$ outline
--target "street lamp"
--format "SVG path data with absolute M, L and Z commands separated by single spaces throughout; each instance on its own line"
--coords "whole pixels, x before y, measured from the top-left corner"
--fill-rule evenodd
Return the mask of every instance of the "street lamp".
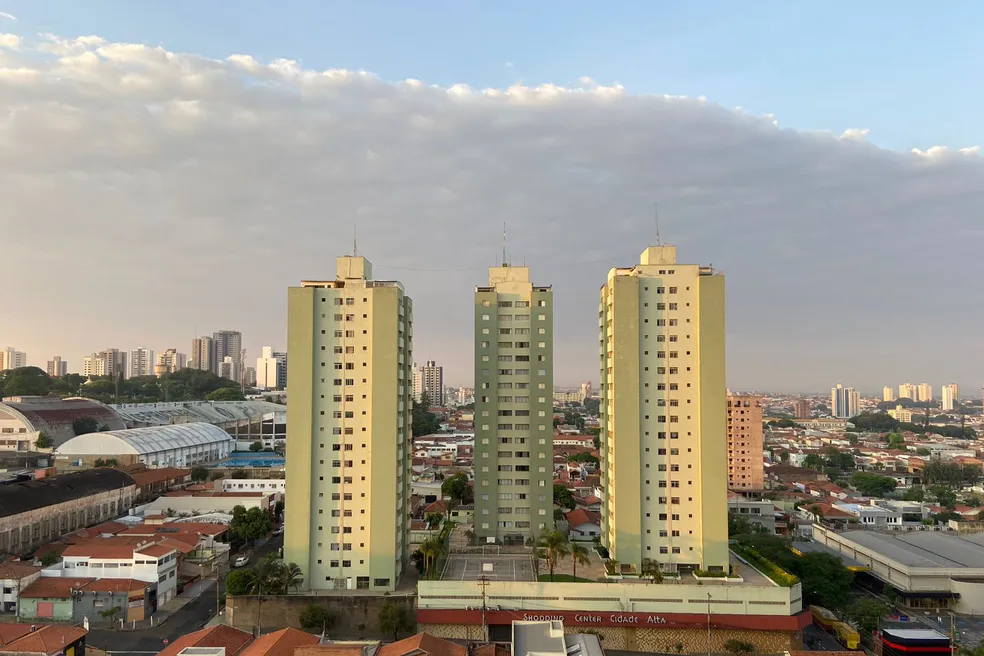
M 707 593 L 707 656 L 711 656 L 711 593 Z

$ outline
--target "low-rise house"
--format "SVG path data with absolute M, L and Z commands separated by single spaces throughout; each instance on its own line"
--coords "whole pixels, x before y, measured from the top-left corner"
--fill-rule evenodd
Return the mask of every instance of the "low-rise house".
M 155 539 L 136 537 L 112 537 L 92 540 L 67 547 L 62 554 L 62 562 L 45 569 L 42 573 L 42 577 L 83 577 L 125 579 L 133 579 L 157 583 L 157 595 L 161 604 L 170 601 L 177 593 L 178 549 L 160 543 Z
M 141 463 L 124 468 L 135 482 L 137 487 L 137 500 L 141 502 L 152 500 L 165 493 L 190 481 L 190 470 L 173 467 L 163 467 L 151 469 Z
M 74 597 L 76 592 L 95 579 L 87 577 L 41 577 L 26 588 L 20 591 L 18 606 L 18 616 L 23 619 L 69 622 L 74 621 Z
M 196 491 L 183 490 L 169 492 L 143 507 L 145 514 L 160 514 L 184 516 L 190 516 L 216 512 L 231 513 L 236 506 L 242 506 L 247 509 L 257 507 L 272 514 L 275 508 L 275 492 L 219 492 L 212 490 Z
M 43 625 L 20 623 L 1 623 L 0 628 L 0 653 L 13 656 L 85 656 L 87 630 L 77 626 Z
M 576 509 L 569 512 L 565 515 L 565 519 L 568 523 L 569 527 L 569 536 L 571 540 L 586 541 L 591 541 L 602 535 L 601 528 L 601 517 L 600 513 L 581 509 Z
M 12 612 L 16 610 L 20 591 L 27 587 L 41 576 L 41 567 L 26 562 L 12 561 L 0 564 L 0 584 L 2 584 L 2 611 L 7 612 Z

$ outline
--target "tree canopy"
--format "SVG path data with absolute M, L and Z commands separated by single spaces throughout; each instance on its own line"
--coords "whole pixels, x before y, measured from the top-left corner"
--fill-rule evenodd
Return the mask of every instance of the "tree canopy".
M 37 367 L 30 366 L 0 371 L 0 397 L 7 396 L 47 396 L 52 384 L 52 380 L 45 371 Z
M 564 486 L 556 483 L 553 487 L 553 492 L 554 504 L 572 510 L 577 506 L 572 492 Z
M 383 604 L 378 613 L 378 628 L 380 632 L 387 635 L 392 634 L 394 641 L 398 640 L 400 633 L 412 631 L 414 627 L 412 623 L 405 607 L 388 601 Z
M 253 507 L 247 510 L 244 506 L 238 505 L 233 508 L 233 516 L 229 526 L 231 534 L 246 542 L 250 543 L 270 532 L 274 528 L 270 515 L 258 507 Z
M 889 477 L 867 472 L 856 472 L 850 479 L 851 485 L 864 495 L 881 497 L 891 492 L 896 488 L 897 484 L 896 480 Z
M 468 483 L 468 478 L 466 474 L 460 472 L 448 478 L 443 482 L 441 487 L 442 495 L 454 500 L 460 504 L 466 504 L 471 502 L 473 494 L 471 486 Z
M 920 434 L 935 433 L 947 437 L 962 439 L 977 439 L 977 433 L 973 428 L 967 427 L 943 425 L 930 425 L 900 422 L 884 412 L 864 412 L 847 420 L 860 432 L 887 432 L 892 433 L 911 432 Z
M 422 391 L 420 402 L 414 401 L 412 405 L 412 433 L 414 437 L 436 433 L 440 428 L 440 422 L 436 414 L 429 411 L 430 401 L 428 394 Z
M 242 401 L 246 399 L 239 387 L 233 387 L 222 387 L 205 395 L 205 399 L 211 401 Z

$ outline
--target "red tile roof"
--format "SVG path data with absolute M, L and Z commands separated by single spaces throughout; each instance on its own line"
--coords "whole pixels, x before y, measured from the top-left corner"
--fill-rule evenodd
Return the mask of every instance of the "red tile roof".
M 135 551 L 133 552 L 156 558 L 160 558 L 174 552 L 174 548 L 167 547 L 160 544 L 156 544 L 148 546 L 133 550 Z
M 30 624 L 9 624 L 0 629 L 0 644 L 4 653 L 9 654 L 21 653 L 54 655 L 62 653 L 66 647 L 87 635 L 88 631 L 80 627 L 56 625 L 39 625 L 33 632 Z
M 130 475 L 134 480 L 138 486 L 144 486 L 173 481 L 181 482 L 190 476 L 190 470 L 171 467 L 165 467 L 156 469 L 148 469 L 140 471 L 130 472 Z
M 586 524 L 596 524 L 600 525 L 600 513 L 583 509 L 575 509 L 566 514 L 565 518 L 568 522 L 570 527 L 580 526 Z
M 468 656 L 468 651 L 466 647 L 425 633 L 421 633 L 397 642 L 381 646 L 375 656 L 405 656 L 422 652 L 430 656 Z
M 145 590 L 153 584 L 149 582 L 132 579 L 115 579 L 104 578 L 94 580 L 84 586 L 84 591 L 89 592 L 93 591 L 102 592 L 128 592 Z
M 96 579 L 77 577 L 41 577 L 22 590 L 19 595 L 22 598 L 53 598 L 66 599 L 70 598 L 73 591 L 84 588 Z
M 313 645 L 319 643 L 319 637 L 293 628 L 286 628 L 256 638 L 246 649 L 241 652 L 241 656 L 294 656 L 295 649 L 302 646 Z
M 4 563 L 0 563 L 0 579 L 21 579 L 36 573 L 40 571 L 42 567 L 38 567 L 26 562 L 13 561 L 9 561 Z
M 218 625 L 187 634 L 172 642 L 156 656 L 175 656 L 185 649 L 191 647 L 203 647 L 224 648 L 227 656 L 237 656 L 253 639 L 252 633 L 233 628 L 225 625 Z

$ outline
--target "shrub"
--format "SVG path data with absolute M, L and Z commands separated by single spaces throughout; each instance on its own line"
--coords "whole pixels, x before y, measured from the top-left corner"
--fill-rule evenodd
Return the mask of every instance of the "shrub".
M 326 630 L 331 628 L 334 622 L 335 618 L 334 614 L 326 607 L 317 605 L 308 605 L 302 611 L 299 616 L 299 622 L 304 629 L 311 630 Z
M 735 544 L 731 546 L 733 551 L 754 565 L 773 581 L 779 585 L 785 587 L 791 587 L 800 582 L 798 578 L 764 557 L 751 547 L 743 546 Z

